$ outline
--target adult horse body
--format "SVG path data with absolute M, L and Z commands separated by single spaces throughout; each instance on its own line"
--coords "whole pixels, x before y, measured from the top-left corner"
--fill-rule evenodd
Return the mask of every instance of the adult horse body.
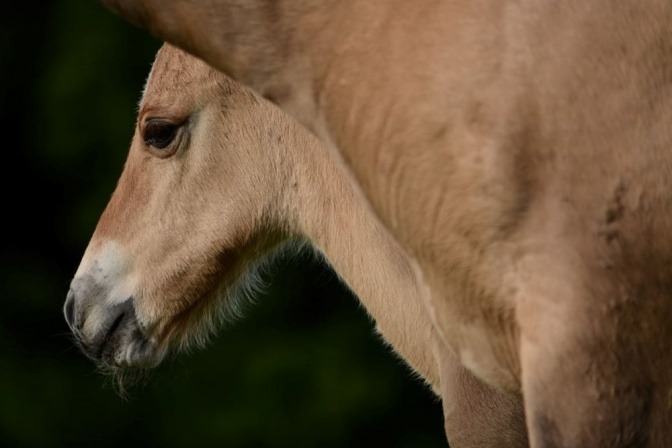
M 209 0 L 109 0 L 103 2 L 168 41 L 180 45 L 274 100 L 311 128 L 343 158 L 378 217 L 412 259 L 436 331 L 472 373 L 501 390 L 523 395 L 532 446 L 672 446 L 672 237 L 672 15 L 672 2 L 661 0 L 626 1 L 586 0 L 500 2 L 489 0 L 422 0 L 412 3 L 391 0 L 310 2 Z

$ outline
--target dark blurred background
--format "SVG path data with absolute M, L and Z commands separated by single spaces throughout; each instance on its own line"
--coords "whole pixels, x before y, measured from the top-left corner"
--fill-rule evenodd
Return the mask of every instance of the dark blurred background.
M 279 261 L 269 289 L 243 320 L 222 331 L 206 351 L 183 356 L 160 367 L 145 386 L 133 389 L 128 400 L 120 399 L 111 383 L 71 344 L 61 310 L 70 280 L 121 171 L 133 129 L 137 102 L 159 42 L 89 1 L 5 2 L 0 19 L 0 120 L 3 131 L 2 157 L 3 225 L 5 229 L 0 260 L 2 307 L 0 314 L 0 446 L 44 447 L 51 446 L 114 446 L 138 441 L 147 446 L 308 447 L 446 447 L 439 402 L 379 340 L 366 313 L 327 268 L 308 257 Z

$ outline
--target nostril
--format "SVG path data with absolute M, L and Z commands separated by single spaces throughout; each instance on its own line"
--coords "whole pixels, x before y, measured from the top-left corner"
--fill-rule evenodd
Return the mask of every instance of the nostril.
M 66 298 L 64 309 L 64 313 L 65 319 L 69 327 L 74 331 L 74 319 L 75 299 L 74 290 L 70 289 Z

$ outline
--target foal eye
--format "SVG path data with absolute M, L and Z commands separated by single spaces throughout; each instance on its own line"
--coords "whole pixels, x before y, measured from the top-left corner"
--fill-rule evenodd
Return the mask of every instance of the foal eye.
M 144 143 L 148 146 L 158 149 L 164 149 L 174 140 L 179 126 L 167 121 L 159 119 L 151 119 L 146 122 L 143 134 Z

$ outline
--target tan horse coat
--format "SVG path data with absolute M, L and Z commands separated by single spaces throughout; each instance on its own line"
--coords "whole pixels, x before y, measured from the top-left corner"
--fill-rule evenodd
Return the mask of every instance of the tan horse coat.
M 323 2 L 107 0 L 107 4 L 158 35 L 189 50 L 272 99 L 315 131 L 346 163 L 378 217 L 414 262 L 436 330 L 468 369 L 483 380 L 503 390 L 523 393 L 532 446 L 672 446 L 672 306 L 671 298 L 672 145 L 672 2 L 661 0 L 624 1 L 586 0 L 496 2 L 491 0 L 422 0 L 412 3 L 390 0 Z

